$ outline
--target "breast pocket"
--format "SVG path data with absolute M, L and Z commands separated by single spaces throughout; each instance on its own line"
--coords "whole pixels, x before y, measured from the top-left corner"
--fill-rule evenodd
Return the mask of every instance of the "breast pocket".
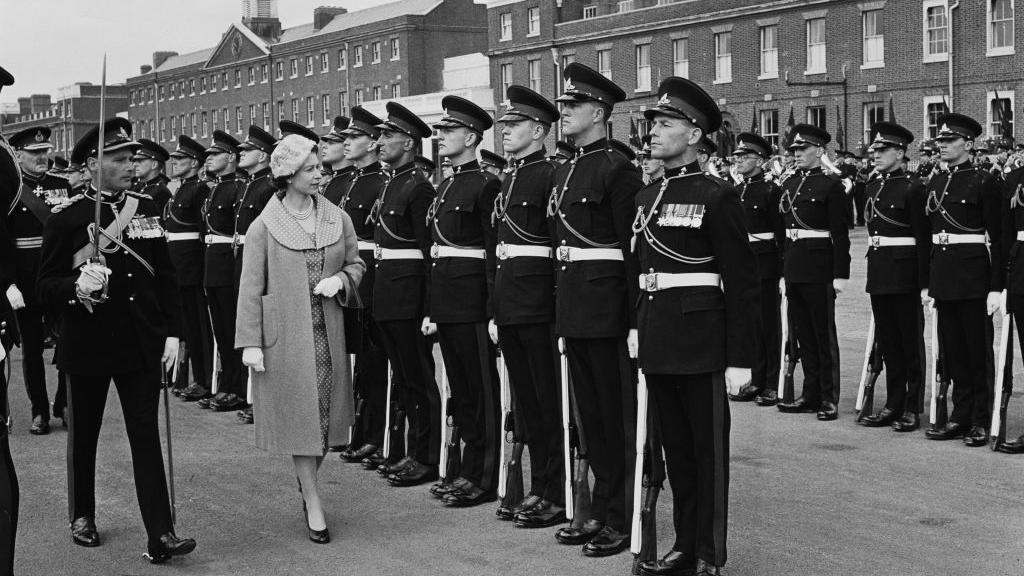
M 475 198 L 471 197 L 448 199 L 445 203 L 442 212 L 445 218 L 444 222 L 445 230 L 451 232 L 458 234 L 468 229 L 471 225 L 471 220 L 476 218 L 477 208 Z
M 536 231 L 540 228 L 546 217 L 546 199 L 538 197 L 532 197 L 528 198 L 518 198 L 513 200 L 507 208 L 507 215 L 514 221 L 516 225 L 524 228 L 531 232 Z
M 584 188 L 576 191 L 570 201 L 567 213 L 567 217 L 572 225 L 577 231 L 586 236 L 592 230 L 602 225 L 599 211 L 605 192 L 594 188 Z
M 275 296 L 270 294 L 262 296 L 262 315 L 261 319 L 262 325 L 262 344 L 264 348 L 269 348 L 274 346 L 278 339 L 279 309 L 277 301 Z
M 406 237 L 411 233 L 411 227 L 407 221 L 406 215 L 408 210 L 408 205 L 395 203 L 383 206 L 379 215 L 381 223 L 387 227 L 393 233 Z

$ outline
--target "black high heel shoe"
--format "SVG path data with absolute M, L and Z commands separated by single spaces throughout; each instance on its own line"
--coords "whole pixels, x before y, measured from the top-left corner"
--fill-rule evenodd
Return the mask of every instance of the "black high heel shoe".
M 313 542 L 319 544 L 325 544 L 330 542 L 330 535 L 329 530 L 326 526 L 323 530 L 315 530 L 309 527 L 308 516 L 308 509 L 302 494 L 301 482 L 297 477 L 297 481 L 299 484 L 299 491 L 302 498 L 303 511 L 309 539 Z

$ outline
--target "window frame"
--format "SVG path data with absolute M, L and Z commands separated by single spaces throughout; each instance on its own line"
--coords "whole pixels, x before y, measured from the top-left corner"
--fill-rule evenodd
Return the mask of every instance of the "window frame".
M 949 24 L 950 24 L 947 0 L 925 0 L 922 4 L 922 63 L 944 62 L 948 61 L 949 55 Z M 930 45 L 929 32 L 933 30 L 939 30 L 940 28 L 929 28 L 929 9 L 941 8 L 943 12 L 943 16 L 945 20 L 945 25 L 940 29 L 945 32 L 945 51 L 940 53 L 930 53 Z
M 1014 113 L 1016 103 L 1014 90 L 997 90 L 999 91 L 987 91 L 986 96 L 986 109 L 985 138 L 998 138 L 1002 136 L 997 132 L 993 131 L 993 125 L 996 121 L 995 113 L 993 115 L 993 104 L 996 99 L 996 92 L 1001 100 L 1009 100 L 1009 106 L 1011 129 L 1011 134 L 1016 133 L 1016 119 Z
M 1005 46 L 1001 46 L 997 47 L 993 46 L 993 27 L 995 23 L 993 20 L 993 3 L 1001 0 L 986 0 L 986 57 L 1011 55 L 1015 54 L 1015 9 L 1014 0 L 1004 0 L 1010 3 L 1009 12 L 1011 16 L 1008 20 L 1000 20 L 1000 22 L 1009 22 L 1009 44 Z
M 535 37 L 540 35 L 540 6 L 534 6 L 527 8 L 527 37 Z
M 885 121 L 887 113 L 886 108 L 886 103 L 883 101 L 862 102 L 862 113 L 861 117 L 862 123 L 862 142 L 870 142 L 870 128 L 875 123 Z M 872 110 L 879 110 L 882 117 L 869 120 L 869 112 Z
M 689 78 L 689 47 L 688 45 L 689 37 L 675 38 L 672 42 L 673 66 L 673 74 L 678 77 Z M 679 46 L 683 47 L 684 58 L 679 58 Z M 683 67 L 682 71 L 679 66 Z
M 809 18 L 805 20 L 805 51 L 806 65 L 804 73 L 805 76 L 823 74 L 827 74 L 827 30 L 826 19 L 823 15 L 822 17 Z M 811 39 L 811 27 L 819 23 L 822 27 L 821 42 L 812 44 Z M 821 68 L 812 68 L 812 50 L 819 46 L 821 47 Z
M 338 70 L 343 70 L 347 69 L 347 49 L 343 47 L 343 48 L 338 49 L 338 59 L 339 61 Z
M 400 38 L 398 37 L 391 37 L 388 42 L 390 53 L 391 51 L 390 61 L 398 61 L 401 59 Z
M 330 109 L 330 102 L 331 96 L 328 92 L 321 95 L 322 121 L 324 126 L 332 125 L 333 120 L 332 119 Z
M 306 55 L 304 59 L 305 69 L 305 76 L 312 76 L 314 72 L 314 60 L 313 55 Z
M 612 48 L 607 48 L 597 50 L 597 71 L 610 80 L 613 80 L 612 61 Z M 602 60 L 606 60 L 606 67 L 602 67 Z
M 305 100 L 306 108 L 306 117 L 305 126 L 312 128 L 315 124 L 315 96 L 306 96 Z
M 635 60 L 636 87 L 634 93 L 650 92 L 653 90 L 652 83 L 651 49 L 651 43 L 641 43 L 635 45 L 634 53 Z M 646 65 L 641 64 L 642 57 L 646 51 Z M 645 78 L 646 84 L 640 81 Z
M 777 150 L 779 148 L 781 135 L 779 129 L 779 109 L 762 109 L 758 111 L 758 122 L 760 135 L 771 144 Z M 774 122 L 774 131 L 768 130 L 768 124 Z
M 759 27 L 759 71 L 758 80 L 771 79 L 775 79 L 779 78 L 779 28 L 778 24 L 768 24 Z M 773 32 L 772 37 L 774 48 L 766 48 L 766 33 L 770 28 Z M 768 70 L 765 63 L 774 60 L 774 70 Z
M 511 41 L 513 33 L 512 30 L 512 12 L 503 12 L 499 14 L 499 42 Z
M 713 84 L 724 84 L 732 82 L 732 55 L 731 44 L 732 30 L 725 30 L 713 34 L 714 67 L 715 68 Z M 725 54 L 719 52 L 720 48 L 720 39 L 727 39 L 729 53 Z M 723 74 L 726 61 L 728 68 L 728 76 Z
M 877 28 L 881 28 L 884 21 L 882 8 L 867 10 L 862 10 L 861 14 L 862 32 L 862 62 L 860 67 L 862 70 L 869 69 L 883 68 L 885 65 L 885 39 L 884 32 L 878 33 Z M 875 40 L 879 41 L 881 45 L 881 59 L 868 61 L 869 42 Z M 868 22 L 869 16 L 875 18 L 876 34 L 870 37 L 868 35 Z
M 320 73 L 327 73 L 329 70 L 329 57 L 328 52 L 325 51 L 320 53 L 320 60 L 321 68 Z

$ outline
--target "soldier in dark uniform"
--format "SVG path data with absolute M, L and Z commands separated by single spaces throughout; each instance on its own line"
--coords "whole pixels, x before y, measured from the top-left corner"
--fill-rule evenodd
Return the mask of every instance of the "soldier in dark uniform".
M 69 508 L 73 543 L 94 548 L 101 543 L 95 524 L 95 456 L 108 389 L 112 379 L 117 389 L 129 437 L 137 494 L 148 538 L 148 556 L 153 564 L 193 551 L 196 541 L 174 536 L 158 426 L 160 372 L 173 366 L 181 330 L 181 311 L 174 274 L 156 204 L 150 197 L 125 191 L 131 186 L 133 142 L 130 138 L 131 123 L 124 118 L 105 121 L 102 192 L 90 188 L 85 199 L 53 216 L 45 226 L 39 277 L 39 297 L 50 306 L 61 311 L 61 344 L 58 349 L 58 367 L 69 375 Z M 94 218 L 95 195 L 102 194 L 99 249 L 103 260 L 93 261 L 94 248 L 89 230 Z M 97 183 L 99 125 L 82 136 L 89 145 L 88 167 Z
M 138 139 L 139 146 L 132 159 L 135 177 L 137 184 L 136 191 L 149 196 L 157 203 L 158 208 L 162 211 L 172 196 L 167 185 L 170 180 L 164 173 L 165 165 L 169 158 L 168 152 L 160 145 L 150 140 L 144 139 Z
M 920 158 L 916 172 L 916 176 L 922 180 L 926 185 L 937 167 L 937 163 L 933 157 L 937 152 L 937 148 L 933 140 L 927 140 L 922 142 L 919 148 Z
M 442 497 L 444 504 L 455 507 L 473 506 L 494 500 L 497 486 L 501 432 L 498 376 L 496 366 L 496 350 L 487 333 L 487 323 L 493 316 L 491 301 L 495 266 L 495 235 L 491 220 L 491 212 L 501 184 L 497 178 L 483 170 L 477 160 L 477 149 L 485 132 L 494 124 L 489 114 L 472 102 L 456 95 L 442 98 L 444 114 L 435 127 L 438 131 L 438 151 L 441 156 L 451 159 L 454 173 L 440 185 L 438 193 L 427 215 L 427 222 L 432 236 L 429 316 L 424 321 L 425 326 L 435 325 L 451 391 L 454 419 L 464 443 L 460 476 Z
M 440 394 L 434 378 L 435 365 L 427 335 L 432 242 L 426 220 L 435 192 L 426 175 L 415 166 L 414 159 L 421 140 L 431 136 L 431 130 L 421 119 L 396 102 L 387 102 L 388 119 L 377 127 L 382 132 L 379 141 L 380 157 L 393 168 L 392 176 L 377 199 L 371 215 L 375 228 L 373 315 L 378 324 L 392 369 L 399 377 L 392 381 L 392 395 L 404 409 L 409 425 L 406 455 L 382 471 L 404 486 L 436 480 L 440 453 L 441 421 Z
M 880 122 L 871 127 L 872 142 L 870 148 L 877 176 L 868 182 L 865 189 L 866 203 L 863 212 L 868 225 L 869 240 L 866 289 L 870 296 L 875 326 L 875 338 L 884 362 L 886 379 L 886 405 L 879 413 L 864 417 L 860 423 L 870 427 L 890 426 L 901 433 L 918 429 L 925 391 L 924 320 L 919 293 L 928 287 L 928 263 L 931 251 L 930 228 L 925 212 L 926 192 L 919 179 L 909 176 L 900 166 L 908 145 L 915 136 L 905 128 L 892 122 Z
M 650 184 L 663 178 L 664 172 L 664 164 L 662 160 L 651 157 L 650 140 L 650 136 L 643 136 L 641 149 L 638 153 L 638 157 L 641 169 L 644 175 L 644 180 L 646 184 Z
M 554 184 L 555 164 L 547 159 L 544 142 L 559 114 L 556 107 L 541 95 L 525 87 L 514 85 L 508 88 L 503 115 L 500 120 L 504 151 L 513 156 L 510 175 L 503 183 L 493 211 L 497 229 L 497 265 L 493 297 L 493 325 L 508 371 L 515 411 L 526 430 L 518 430 L 525 438 L 529 451 L 531 480 L 528 495 L 521 503 L 506 510 L 499 508 L 498 515 L 523 527 L 550 527 L 566 520 L 562 460 L 561 405 L 554 317 L 554 270 L 551 232 L 546 214 L 547 199 Z
M 990 315 L 999 309 L 1005 274 L 1001 229 L 1004 207 L 1000 181 L 988 172 L 971 165 L 969 155 L 975 139 L 982 134 L 982 127 L 973 119 L 960 114 L 946 114 L 937 119 L 940 130 L 936 139 L 939 143 L 941 159 L 949 164 L 949 173 L 937 175 L 928 183 L 926 212 L 929 218 L 933 249 L 931 253 L 929 290 L 922 300 L 933 299 L 938 320 L 938 334 L 944 357 L 944 367 L 953 384 L 953 411 L 945 428 L 926 431 L 928 439 L 945 440 L 962 437 L 967 446 L 981 446 L 987 444 L 992 405 L 992 379 L 987 376 L 993 337 Z
M 779 208 L 783 216 L 786 236 L 783 273 L 794 335 L 799 343 L 804 379 L 802 395 L 793 402 L 778 404 L 779 410 L 786 413 L 817 412 L 817 419 L 825 421 L 836 419 L 840 388 L 840 362 L 835 320 L 835 299 L 845 288 L 850 269 L 849 240 L 849 201 L 842 183 L 838 178 L 822 172 L 822 156 L 827 153 L 825 147 L 831 139 L 830 133 L 814 126 L 802 124 L 792 127 L 793 138 L 788 147 L 794 151 L 797 172 L 784 182 Z
M 346 138 L 345 131 L 350 125 L 351 120 L 344 116 L 336 116 L 332 128 L 329 132 L 321 137 L 319 151 L 320 157 L 323 167 L 321 185 L 321 192 L 327 199 L 336 204 L 339 202 L 342 190 L 347 189 L 350 182 L 350 176 L 355 168 L 350 161 L 346 158 L 344 145 Z M 331 186 L 332 182 L 336 182 L 335 186 Z
M 628 484 L 632 484 L 632 475 L 627 473 L 627 461 L 633 462 L 635 426 L 635 372 L 627 349 L 636 350 L 635 298 L 638 293 L 636 260 L 629 259 L 634 194 L 643 186 L 639 170 L 621 153 L 611 148 L 606 137 L 607 125 L 613 105 L 626 99 L 622 89 L 591 68 L 575 63 L 566 66 L 564 94 L 559 97 L 563 134 L 573 138 L 578 148 L 572 160 L 557 169 L 548 211 L 554 222 L 554 236 L 557 246 L 556 332 L 564 341 L 575 399 L 594 477 L 593 504 L 594 518 L 579 528 L 561 528 L 555 538 L 566 545 L 583 545 L 583 553 L 589 556 L 606 556 L 622 552 L 629 544 Z
M 240 408 L 245 402 L 246 371 L 241 362 L 241 351 L 235 351 L 234 341 L 237 294 L 234 284 L 234 254 L 238 246 L 234 233 L 236 203 L 245 190 L 246 182 L 237 178 L 236 172 L 239 142 L 228 133 L 216 129 L 213 134 L 213 142 L 206 150 L 205 168 L 212 175 L 214 186 L 208 195 L 202 211 L 205 227 L 205 264 L 204 285 L 221 368 L 218 378 L 218 392 L 214 397 L 199 400 L 198 404 L 204 408 L 212 408 L 216 405 L 218 410 L 232 410 Z
M 670 76 L 659 85 L 660 101 L 644 114 L 652 123 L 652 156 L 665 160 L 665 179 L 637 193 L 633 231 L 637 240 L 634 258 L 639 260 L 639 285 L 644 293 L 639 300 L 639 363 L 645 375 L 655 418 L 658 422 L 672 494 L 676 539 L 671 551 L 660 560 L 641 563 L 641 573 L 657 575 L 693 574 L 717 576 L 726 559 L 730 415 L 726 395 L 750 381 L 758 303 L 757 261 L 748 241 L 743 209 L 736 191 L 727 182 L 701 173 L 696 149 L 703 134 L 715 131 L 721 125 L 721 114 L 713 99 L 692 81 Z
M 508 161 L 500 155 L 490 150 L 480 150 L 480 166 L 482 170 L 496 177 L 500 180 L 504 180 L 506 175 L 505 171 L 508 165 Z
M 175 150 L 169 154 L 171 176 L 179 182 L 172 199 L 164 207 L 162 219 L 172 263 L 174 267 L 183 311 L 183 332 L 192 371 L 192 382 L 177 394 L 184 400 L 193 402 L 210 396 L 210 378 L 213 368 L 212 331 L 205 293 L 203 289 L 204 266 L 203 219 L 202 209 L 210 190 L 198 177 L 198 171 L 204 165 L 205 147 L 186 135 L 179 135 Z
M 4 197 L 0 201 L 9 237 L 14 247 L 13 282 L 5 287 L 6 297 L 17 317 L 22 341 L 22 364 L 24 381 L 31 405 L 32 416 L 31 433 L 37 435 L 48 434 L 50 412 L 43 358 L 43 344 L 46 334 L 44 323 L 45 308 L 37 301 L 36 279 L 38 272 L 43 226 L 50 216 L 52 207 L 64 202 L 70 194 L 68 181 L 47 174 L 49 157 L 52 147 L 49 128 L 41 127 L 25 129 L 13 135 L 9 141 L 17 157 L 21 176 L 20 188 L 3 191 Z
M 566 141 L 560 139 L 556 144 L 555 154 L 550 159 L 560 165 L 566 163 L 574 157 L 576 153 L 576 148 Z
M 782 325 L 779 281 L 782 276 L 781 252 L 779 246 L 782 240 L 783 221 L 778 208 L 781 192 L 779 187 L 766 179 L 762 165 L 771 156 L 771 145 L 759 135 L 741 132 L 736 138 L 737 144 L 733 154 L 734 164 L 743 181 L 738 187 L 740 201 L 743 208 L 749 243 L 757 259 L 760 284 L 760 312 L 752 324 L 756 339 L 751 382 L 740 389 L 737 394 L 730 396 L 731 400 L 745 402 L 755 400 L 759 406 L 772 406 L 778 403 L 777 386 L 780 370 Z
M 1024 246 L 1024 167 L 1019 167 L 1008 173 L 1004 185 L 1004 203 L 1009 204 L 1004 213 L 1002 232 L 1003 238 L 1004 259 L 1007 264 L 1006 290 L 1007 308 L 1014 315 L 1020 342 L 1024 343 L 1024 324 L 1021 313 L 1024 308 L 1024 261 L 1021 261 L 1021 251 Z M 1024 453 L 1024 434 L 1015 439 L 998 443 L 995 448 L 1001 452 L 1015 454 Z
M 351 109 L 352 118 L 347 128 L 343 131 L 345 160 L 354 168 L 349 176 L 332 182 L 325 194 L 349 214 L 355 228 L 360 256 L 365 262 L 372 263 L 374 256 L 374 225 L 370 218 L 371 211 L 387 180 L 379 161 L 377 143 L 381 133 L 377 126 L 383 121 L 360 106 Z M 359 284 L 359 293 L 363 308 L 363 339 L 355 349 L 353 387 L 364 401 L 361 416 L 360 428 L 355 435 L 363 441 L 360 445 L 351 445 L 341 452 L 341 458 L 350 462 L 357 462 L 374 455 L 383 447 L 383 434 L 386 424 L 388 372 L 388 362 L 380 329 L 372 315 L 373 303 L 374 268 L 370 265 Z

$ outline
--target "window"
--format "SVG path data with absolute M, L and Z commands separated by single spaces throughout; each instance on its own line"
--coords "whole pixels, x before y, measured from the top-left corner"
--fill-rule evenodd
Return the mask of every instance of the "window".
M 235 78 L 234 79 L 234 86 L 237 88 L 241 87 L 241 71 L 239 70 L 235 70 L 234 73 Z
M 209 134 L 208 121 L 208 115 L 206 111 L 202 111 L 201 114 L 201 131 L 202 137 L 206 138 Z
M 253 103 L 248 106 L 249 120 L 249 126 L 256 126 L 256 107 Z
M 147 125 L 148 123 L 148 134 L 150 138 L 154 138 L 156 136 L 155 131 L 154 119 L 149 119 Z
M 263 102 L 261 105 L 261 114 L 263 129 L 269 131 L 270 127 L 270 118 L 269 103 Z
M 561 61 L 561 70 L 563 70 L 570 64 L 575 62 L 576 58 L 575 54 L 568 54 L 562 56 Z
M 230 132 L 230 123 L 231 117 L 230 117 L 228 108 L 222 108 L 222 115 L 224 123 L 224 131 Z
M 508 41 L 512 39 L 512 12 L 506 12 L 499 15 L 499 28 L 500 32 L 499 41 Z
M 215 92 L 217 90 L 218 82 L 218 76 L 215 74 L 210 76 L 210 80 L 211 92 Z
M 987 8 L 988 24 L 987 29 L 988 45 L 987 56 L 1009 55 L 1014 53 L 1014 11 L 1013 0 L 987 0 Z
M 583 8 L 583 19 L 587 19 L 596 18 L 598 14 L 596 5 L 588 5 Z
M 290 78 L 294 78 L 298 76 L 298 63 L 296 58 L 292 58 L 290 61 Z
M 506 94 L 509 87 L 513 83 L 512 64 L 510 63 L 500 64 L 500 70 L 501 92 L 502 95 Z
M 938 118 L 947 113 L 947 107 L 943 96 L 932 96 L 924 98 L 924 131 L 928 139 L 933 139 L 937 136 L 939 127 Z
M 881 102 L 872 102 L 863 104 L 863 137 L 862 142 L 870 142 L 870 128 L 874 123 L 885 121 L 885 105 Z
M 357 89 L 354 94 L 355 98 L 355 105 L 362 105 L 364 100 L 363 95 L 364 94 L 363 89 Z
M 382 96 L 382 90 L 380 86 L 374 86 L 372 90 L 372 96 L 371 101 L 380 100 Z
M 311 127 L 314 125 L 315 107 L 315 102 L 314 97 L 310 96 L 306 96 L 306 125 Z
M 528 72 L 529 88 L 540 93 L 541 85 L 541 61 L 538 59 L 533 59 L 528 61 Z
M 715 78 L 714 83 L 727 83 L 732 81 L 731 32 L 721 32 L 714 35 L 715 47 Z
M 207 91 L 207 79 L 205 76 L 200 79 L 200 93 L 204 95 Z
M 774 109 L 759 110 L 759 120 L 761 136 L 770 143 L 773 147 L 778 148 L 779 144 L 779 130 L 778 111 Z
M 527 36 L 536 36 L 540 34 L 540 7 L 532 7 L 527 10 L 527 21 L 528 25 L 527 32 Z
M 190 113 L 189 118 L 189 122 L 191 129 L 191 133 L 193 137 L 197 137 L 197 121 L 195 113 Z
M 291 119 L 294 123 L 299 121 L 298 103 L 298 99 L 291 99 Z
M 342 70 L 347 68 L 347 52 L 344 48 L 338 50 L 338 69 Z
M 354 67 L 361 67 L 363 64 L 363 46 L 355 46 L 355 58 Z
M 195 79 L 190 79 L 189 82 L 189 95 L 193 97 L 196 93 L 196 84 Z
M 235 111 L 236 129 L 236 133 L 240 134 L 244 131 L 243 111 L 241 106 L 236 106 Z
M 821 74 L 826 72 L 825 18 L 814 18 L 806 20 L 806 40 L 807 66 L 805 74 Z
M 381 46 L 379 41 L 371 42 L 371 62 L 376 64 L 381 62 Z
M 332 121 L 330 110 L 330 94 L 323 94 L 321 98 L 322 104 L 322 120 L 324 125 L 330 125 Z
M 390 61 L 396 61 L 400 59 L 400 44 L 399 38 L 396 37 L 389 40 L 390 52 Z
M 187 128 L 186 117 L 183 113 L 179 117 L 180 135 L 187 135 Z
M 283 66 L 283 62 L 278 60 L 275 64 L 275 80 L 283 80 L 284 75 Z
M 215 109 L 212 112 L 212 129 L 215 130 L 219 129 L 219 122 L 220 114 L 219 110 Z
M 1005 130 L 1006 136 L 1012 137 L 1014 121 L 1013 117 L 1014 103 L 1014 91 L 1001 91 L 989 92 L 987 96 L 988 105 L 987 118 L 988 136 L 992 138 L 999 138 L 1003 136 Z
M 177 118 L 174 116 L 170 116 L 170 130 L 169 135 L 172 140 L 176 140 L 177 128 Z
M 179 93 L 182 98 L 184 98 L 186 94 L 186 84 L 185 80 L 181 80 L 179 83 Z
M 826 122 L 826 110 L 824 106 L 814 106 L 812 107 L 808 107 L 806 111 L 806 123 L 822 129 L 827 129 Z
M 276 106 L 277 110 L 277 120 L 279 124 L 280 121 L 285 119 L 285 105 L 284 101 L 278 101 Z
M 329 68 L 329 55 L 325 52 L 320 54 L 321 73 L 326 73 Z
M 256 78 L 255 68 L 251 66 L 247 68 L 247 84 L 251 86 L 255 84 Z
M 129 106 L 134 106 L 135 104 L 135 91 L 131 90 L 133 91 L 129 91 Z
M 150 86 L 147 90 L 147 100 L 150 104 L 151 103 L 153 102 L 154 94 L 154 89 Z M 205 78 L 204 80 L 204 86 L 205 84 Z
M 617 5 L 617 11 L 620 13 L 632 11 L 634 8 L 634 4 L 633 0 L 620 0 Z
M 221 73 L 221 79 L 222 91 L 224 90 L 228 90 L 229 88 L 228 73 L 229 72 L 225 71 Z
M 639 44 L 635 46 L 636 82 L 636 91 L 651 91 L 651 81 L 650 44 Z
M 305 75 L 308 76 L 312 75 L 313 73 L 314 60 L 312 55 L 307 55 L 305 58 Z
M 610 80 L 612 79 L 611 58 L 611 50 L 609 49 L 597 50 L 597 71 Z
M 166 119 L 161 118 L 159 123 L 159 127 L 160 135 L 159 134 L 160 141 L 167 141 L 166 126 Z
M 884 67 L 884 37 L 882 27 L 882 10 L 876 9 L 862 12 L 863 48 L 863 61 L 862 68 Z
M 175 95 L 176 85 L 175 83 L 171 83 L 167 85 L 167 100 L 175 100 Z
M 946 0 L 925 0 L 924 7 L 924 35 L 923 58 L 924 62 L 946 61 L 948 57 L 948 24 Z
M 158 97 L 159 101 L 164 101 L 165 99 L 165 87 L 161 84 L 158 88 Z
M 401 97 L 401 89 L 400 84 L 396 83 L 391 86 L 391 98 L 396 99 Z
M 778 25 L 768 25 L 760 28 L 760 73 L 759 78 L 778 78 Z
M 269 68 L 268 64 L 261 64 L 260 69 L 260 82 L 264 84 L 268 82 L 269 78 Z
M 348 115 L 348 99 L 346 90 L 339 92 L 339 110 L 342 115 Z

